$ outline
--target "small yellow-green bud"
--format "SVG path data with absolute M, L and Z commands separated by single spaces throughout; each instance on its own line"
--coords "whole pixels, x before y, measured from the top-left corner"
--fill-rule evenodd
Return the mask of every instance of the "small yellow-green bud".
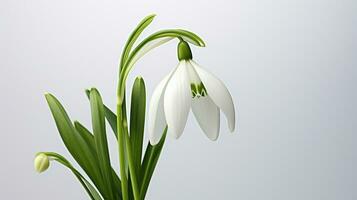
M 36 156 L 34 160 L 34 166 L 35 170 L 39 173 L 46 171 L 49 167 L 50 162 L 48 156 L 46 154 L 42 153 L 41 153 L 37 155 Z

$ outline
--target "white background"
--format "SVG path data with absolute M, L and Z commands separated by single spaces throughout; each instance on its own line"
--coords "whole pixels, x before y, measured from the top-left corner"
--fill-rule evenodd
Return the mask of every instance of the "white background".
M 104 100 L 110 107 L 114 109 L 118 61 L 123 45 L 131 31 L 145 15 L 156 12 L 157 17 L 144 35 L 163 28 L 184 28 L 195 32 L 205 40 L 207 48 L 192 47 L 195 60 L 224 81 L 231 92 L 237 109 L 237 130 L 233 135 L 228 132 L 226 121 L 222 114 L 221 134 L 217 142 L 211 142 L 205 137 L 191 114 L 184 133 L 180 140 L 168 139 L 148 192 L 147 199 L 152 200 L 212 199 L 245 200 L 297 200 L 336 199 L 353 200 L 357 198 L 356 105 L 357 2 L 353 0 L 282 0 L 194 1 L 190 0 L 170 1 L 112 1 L 64 0 L 60 1 L 42 0 L 25 1 L 1 0 L 0 5 L 0 153 L 0 187 L 1 199 L 89 199 L 75 178 L 63 167 L 54 163 L 46 173 L 36 174 L 33 169 L 33 156 L 38 151 L 56 151 L 70 158 L 60 138 L 43 96 L 43 92 L 51 92 L 59 98 L 73 119 L 77 119 L 90 127 L 89 106 L 83 90 L 94 85 L 100 90 Z M 176 42 L 172 42 L 147 55 L 137 65 L 130 78 L 130 82 L 137 75 L 142 75 L 147 83 L 149 100 L 153 89 L 160 79 L 176 65 Z M 113 163 L 117 169 L 117 150 L 112 136 L 109 130 Z

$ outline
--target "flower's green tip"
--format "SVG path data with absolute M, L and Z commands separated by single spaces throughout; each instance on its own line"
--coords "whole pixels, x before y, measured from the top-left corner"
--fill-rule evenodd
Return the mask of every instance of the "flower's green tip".
M 188 43 L 180 38 L 179 37 L 180 41 L 177 48 L 178 59 L 181 61 L 182 60 L 188 60 L 192 59 L 192 53 Z
M 98 92 L 99 93 L 97 89 L 98 88 L 92 87 L 91 87 L 89 91 L 92 92 Z
M 35 158 L 34 161 L 34 166 L 35 170 L 39 173 L 46 171 L 49 167 L 50 163 L 48 156 L 44 153 L 38 153 Z
M 137 75 L 136 80 L 141 81 L 143 81 L 143 77 L 142 76 L 138 76 Z

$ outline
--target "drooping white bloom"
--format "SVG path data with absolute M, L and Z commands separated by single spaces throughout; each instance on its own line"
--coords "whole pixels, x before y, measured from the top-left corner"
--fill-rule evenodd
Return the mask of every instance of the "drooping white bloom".
M 235 126 L 235 112 L 232 97 L 222 81 L 221 81 L 213 75 L 202 68 L 192 60 L 192 55 L 187 42 L 181 41 L 178 47 L 178 56 L 180 61 L 177 67 L 158 84 L 153 93 L 150 104 L 149 111 L 148 127 L 150 143 L 153 145 L 157 144 L 161 138 L 163 131 L 167 124 L 169 134 L 178 139 L 182 134 L 185 127 L 188 115 L 191 108 L 194 115 L 203 131 L 209 139 L 214 140 L 218 139 L 220 124 L 220 111 L 221 109 L 227 118 L 229 130 L 233 133 Z

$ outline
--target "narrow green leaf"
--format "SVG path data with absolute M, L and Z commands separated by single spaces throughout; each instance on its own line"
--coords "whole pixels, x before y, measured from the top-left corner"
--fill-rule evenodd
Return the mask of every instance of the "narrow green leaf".
M 112 129 L 113 133 L 117 139 L 117 117 L 115 113 L 110 110 L 107 106 L 104 105 L 105 117 L 109 123 Z M 116 182 L 115 185 L 121 185 L 120 179 L 114 177 L 114 182 Z M 126 158 L 125 167 L 126 174 L 128 177 L 128 165 L 127 160 Z M 87 95 L 88 99 L 90 99 L 89 93 L 90 95 L 90 90 L 85 90 L 85 91 Z M 125 142 L 124 145 L 124 152 L 126 148 L 125 147 Z M 124 100 L 124 104 L 125 106 L 125 102 Z M 126 155 L 126 151 L 124 154 Z M 122 192 L 121 190 L 120 193 Z
M 146 192 L 147 192 L 150 181 L 161 153 L 162 148 L 163 148 L 166 136 L 167 131 L 167 127 L 166 127 L 163 134 L 162 138 L 160 139 L 159 143 L 154 146 L 153 146 L 149 143 L 148 143 L 144 157 L 142 165 L 142 170 L 143 174 L 142 178 L 142 182 L 140 190 L 140 199 L 143 200 L 145 199 Z
M 132 90 L 131 103 L 130 126 L 130 137 L 132 149 L 132 154 L 134 162 L 134 169 L 135 167 L 137 177 L 141 177 L 141 167 L 142 151 L 143 145 L 144 129 L 145 119 L 146 97 L 146 92 L 144 80 L 139 76 L 135 81 Z M 140 188 L 140 178 L 138 178 L 138 183 Z
M 95 151 L 96 155 L 97 155 L 93 134 L 84 126 L 79 122 L 75 120 L 74 125 L 76 129 L 80 134 L 86 141 L 91 148 Z M 121 199 L 121 183 L 119 178 L 114 169 L 112 167 L 112 173 L 114 185 L 112 190 L 113 190 L 116 195 L 115 199 Z
M 117 118 L 116 114 L 115 114 L 106 106 L 104 106 L 105 116 L 105 117 L 109 123 L 112 129 L 116 139 L 117 139 L 118 135 L 117 137 Z
M 155 16 L 156 15 L 152 14 L 144 18 L 137 26 L 131 34 L 128 39 L 123 51 L 121 58 L 121 65 L 123 65 L 128 56 L 130 52 L 132 47 L 136 41 L 137 39 L 143 31 L 153 20 Z
M 109 109 L 106 105 L 104 105 L 105 117 L 110 125 L 113 131 L 114 136 L 117 138 L 117 121 L 116 117 L 117 118 L 116 114 Z M 90 98 L 89 93 L 90 95 L 90 90 L 86 89 L 85 91 L 88 98 L 88 99 Z
M 92 121 L 94 140 L 98 157 L 100 169 L 107 190 L 109 195 L 109 199 L 114 199 L 114 192 L 112 191 L 113 185 L 112 172 L 107 141 L 105 122 L 104 108 L 101 97 L 98 91 L 93 87 L 90 92 L 90 100 L 92 117 Z
M 51 160 L 54 160 L 58 162 L 72 171 L 72 172 L 76 177 L 85 189 L 88 194 L 92 200 L 102 200 L 102 198 L 95 188 L 90 182 L 86 180 L 86 179 L 79 171 L 74 168 L 70 162 L 61 155 L 57 153 L 53 152 L 39 152 L 44 154 L 51 158 Z
M 79 121 L 75 120 L 73 124 L 74 124 L 74 126 L 77 131 L 85 141 L 89 147 L 94 152 L 95 156 L 97 156 L 96 147 L 95 148 L 94 137 L 92 133 L 90 133 L 90 132 L 87 128 L 82 125 Z
M 108 197 L 107 196 L 100 171 L 98 170 L 99 166 L 95 155 L 89 147 L 85 141 L 75 129 L 65 110 L 58 100 L 54 96 L 50 94 L 46 94 L 45 96 L 56 124 L 57 128 L 64 143 L 69 152 L 89 177 L 96 186 L 104 198 Z

